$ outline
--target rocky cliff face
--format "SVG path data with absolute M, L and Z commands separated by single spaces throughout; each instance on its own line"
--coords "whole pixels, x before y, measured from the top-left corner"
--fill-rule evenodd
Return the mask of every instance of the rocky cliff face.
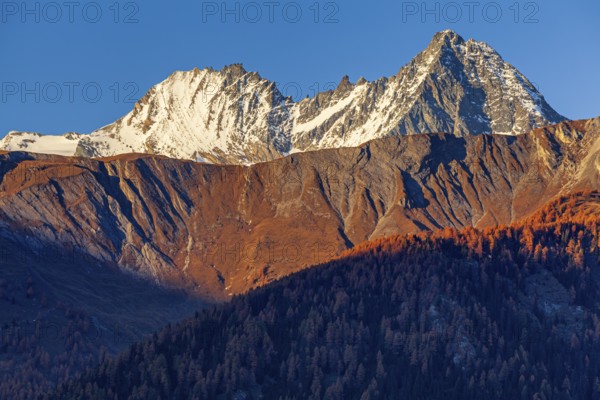
M 220 71 L 209 69 L 177 72 L 150 90 L 125 117 L 80 139 L 75 154 L 81 156 L 102 157 L 134 152 L 216 163 L 248 164 L 271 160 L 290 153 L 319 149 L 357 146 L 370 140 L 391 135 L 446 132 L 459 136 L 489 133 L 518 134 L 566 119 L 551 108 L 531 83 L 487 44 L 471 40 L 466 41 L 451 30 L 436 34 L 429 46 L 394 76 L 371 82 L 361 79 L 355 84 L 345 77 L 335 90 L 320 93 L 315 97 L 296 102 L 283 96 L 274 83 L 253 72 L 248 72 L 240 65 L 229 66 Z M 44 146 L 36 146 L 13 133 L 0 142 L 0 148 L 15 150 L 44 151 Z M 48 147 L 46 152 L 55 153 L 56 149 Z
M 518 136 L 487 135 L 460 137 L 448 134 L 394 136 L 375 140 L 356 148 L 333 149 L 302 153 L 248 167 L 211 165 L 145 155 L 129 155 L 96 160 L 21 153 L 0 154 L 0 234 L 37 252 L 51 244 L 108 263 L 168 285 L 184 287 L 207 299 L 222 299 L 310 265 L 314 265 L 361 241 L 396 233 L 405 233 L 448 226 L 489 226 L 519 220 L 557 194 L 582 189 L 600 187 L 600 119 L 558 124 Z

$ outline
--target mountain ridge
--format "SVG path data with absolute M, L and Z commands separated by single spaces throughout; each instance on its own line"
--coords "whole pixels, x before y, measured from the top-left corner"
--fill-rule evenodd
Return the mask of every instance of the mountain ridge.
M 96 159 L 5 152 L 0 158 L 0 233 L 34 248 L 46 243 L 63 246 L 66 251 L 85 251 L 89 256 L 164 284 L 184 288 L 208 300 L 220 300 L 329 258 L 363 241 L 391 235 L 454 227 L 486 227 L 509 223 L 527 215 L 557 195 L 600 187 L 600 118 L 548 126 L 520 136 L 488 135 L 458 137 L 450 134 L 393 136 L 377 139 L 357 147 L 312 151 L 250 166 L 204 164 L 143 154 Z
M 175 158 L 217 163 L 248 164 L 271 160 L 294 152 L 360 145 L 368 140 L 389 135 L 446 132 L 457 135 L 493 133 L 518 134 L 566 119 L 548 105 L 544 98 L 527 79 L 487 44 L 470 39 L 466 41 L 453 31 L 444 31 L 436 34 L 427 48 L 392 76 L 370 81 L 362 79 L 353 84 L 344 76 L 336 88 L 296 102 L 281 93 L 275 83 L 263 78 L 259 73 L 246 71 L 241 64 L 232 64 L 218 71 L 212 68 L 177 71 L 148 91 L 129 113 L 116 121 L 82 137 L 77 144 L 75 155 L 98 157 L 133 152 L 160 154 Z M 0 148 L 13 150 L 27 149 L 30 144 L 12 135 L 0 140 Z

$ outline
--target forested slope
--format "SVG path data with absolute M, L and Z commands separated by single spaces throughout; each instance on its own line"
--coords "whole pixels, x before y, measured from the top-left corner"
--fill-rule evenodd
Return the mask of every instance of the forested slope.
M 61 386 L 51 397 L 69 398 L 150 399 L 154 398 L 319 399 L 491 399 L 591 399 L 600 397 L 600 347 L 599 270 L 598 193 L 588 192 L 557 200 L 520 224 L 488 229 L 443 230 L 437 233 L 393 237 L 358 246 L 335 261 L 298 273 L 202 313 L 180 324 L 169 327 L 84 375 L 80 380 Z

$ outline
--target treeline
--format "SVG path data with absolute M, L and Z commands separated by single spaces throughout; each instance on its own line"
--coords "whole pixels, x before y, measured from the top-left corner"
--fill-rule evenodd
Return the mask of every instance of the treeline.
M 165 329 L 87 373 L 82 378 L 60 386 L 49 398 L 168 399 L 591 399 L 600 398 L 600 300 L 598 213 L 594 212 L 600 202 L 597 193 L 585 193 L 575 197 L 560 199 L 523 223 L 507 227 L 488 229 L 443 230 L 437 233 L 389 238 L 361 245 L 339 259 L 289 277 Z

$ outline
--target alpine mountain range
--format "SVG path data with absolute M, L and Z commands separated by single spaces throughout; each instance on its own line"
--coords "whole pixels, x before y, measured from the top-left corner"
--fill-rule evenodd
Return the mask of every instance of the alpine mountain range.
M 128 153 L 147 153 L 182 159 L 223 164 L 251 164 L 275 159 L 292 153 L 320 149 L 357 146 L 370 140 L 387 136 L 443 132 L 461 136 L 472 134 L 520 134 L 566 119 L 552 108 L 529 80 L 488 45 L 471 39 L 467 41 L 450 29 L 436 34 L 427 48 L 394 75 L 371 82 L 361 78 L 354 84 L 345 76 L 336 88 L 296 102 L 282 94 L 274 83 L 253 72 L 248 72 L 239 64 L 228 66 L 219 71 L 210 68 L 176 72 L 154 87 L 136 103 L 132 111 L 117 121 L 86 135 L 71 132 L 62 136 L 48 136 L 27 132 L 10 132 L 0 143 L 0 149 L 92 157 L 105 157 Z

